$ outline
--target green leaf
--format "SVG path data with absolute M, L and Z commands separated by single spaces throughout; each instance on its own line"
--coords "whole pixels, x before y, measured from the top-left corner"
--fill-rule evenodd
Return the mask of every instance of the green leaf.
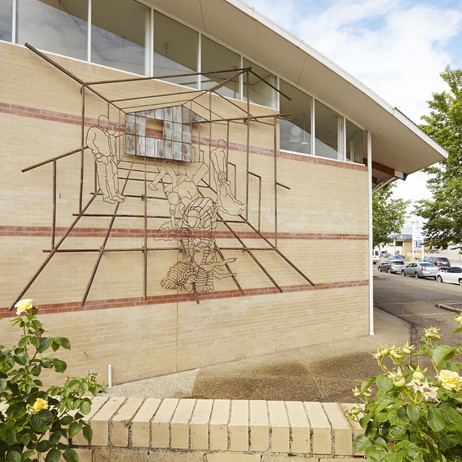
M 396 440 L 400 439 L 405 433 L 406 431 L 406 427 L 402 426 L 391 426 L 389 429 L 389 434 L 391 437 L 392 438 Z
M 406 407 L 406 411 L 409 418 L 411 422 L 416 423 L 419 419 L 420 415 L 420 411 L 418 407 L 419 406 L 417 406 L 410 404 Z
M 21 462 L 21 455 L 19 452 L 15 451 L 9 451 L 7 454 L 6 460 L 10 462 Z
M 30 337 L 28 336 L 25 336 L 21 337 L 18 343 L 18 347 L 22 348 L 26 345 L 27 345 L 30 340 Z
M 408 441 L 405 441 L 403 447 L 404 445 L 405 454 L 409 460 L 416 461 L 423 461 L 423 455 L 422 450 L 420 447 L 413 443 Z
M 91 427 L 89 426 L 85 426 L 83 429 L 83 435 L 86 440 L 90 443 L 91 443 L 93 436 L 93 431 Z
M 436 366 L 440 367 L 446 361 L 450 359 L 455 355 L 456 351 L 456 349 L 449 347 L 451 346 L 445 345 L 439 345 L 434 349 L 432 354 L 432 358 L 436 365 Z
M 354 451 L 357 452 L 364 451 L 364 449 L 368 446 L 369 442 L 369 438 L 364 434 L 357 436 L 354 440 Z
M 36 450 L 39 452 L 44 453 L 42 452 L 47 452 L 52 446 L 51 442 L 48 440 L 43 440 L 39 442 L 38 442 L 36 446 Z
M 3 433 L 3 438 L 7 445 L 12 446 L 14 446 L 15 445 L 17 441 L 16 432 L 11 428 L 7 428 Z
M 404 459 L 404 455 L 402 451 L 393 451 L 393 452 L 386 455 L 383 460 L 385 462 L 402 462 Z
M 59 462 L 61 456 L 61 452 L 59 449 L 53 448 L 48 453 L 45 459 L 45 462 Z
M 80 411 L 83 415 L 87 415 L 90 413 L 91 409 L 91 405 L 92 405 L 90 400 L 86 400 L 85 398 L 80 405 Z
M 62 436 L 62 434 L 60 430 L 58 430 L 50 434 L 49 441 L 52 445 L 53 445 L 57 444 L 60 440 Z
M 61 418 L 61 425 L 66 426 L 70 424 L 74 419 L 69 415 L 65 415 L 65 416 Z
M 68 338 L 60 336 L 59 337 L 55 337 L 53 340 L 59 345 L 65 349 L 71 350 L 71 344 Z
M 32 455 L 34 455 L 35 451 L 33 449 L 29 449 L 23 453 L 21 458 L 21 462 L 29 462 Z
M 439 409 L 438 408 L 430 407 L 428 413 L 428 422 L 433 431 L 438 432 L 442 431 L 445 427 L 445 420 L 443 412 Z
M 16 363 L 22 366 L 24 366 L 28 363 L 28 359 L 27 355 L 23 352 L 19 352 L 13 356 Z
M 1 393 L 6 389 L 7 385 L 7 380 L 5 379 L 0 379 L 0 393 Z
M 374 381 L 376 377 L 374 376 L 373 376 L 361 382 L 360 388 L 361 392 L 365 392 L 371 385 Z
M 393 382 L 391 378 L 385 375 L 379 375 L 376 380 L 377 386 L 380 390 L 385 391 L 385 392 L 391 390 L 393 386 Z
M 79 387 L 82 380 L 78 377 L 72 377 L 66 382 L 65 387 L 66 388 L 72 390 L 77 390 Z
M 67 368 L 67 366 L 66 362 L 58 359 L 54 359 L 53 362 L 56 372 L 60 373 L 64 372 Z
M 38 337 L 33 336 L 31 337 L 30 338 L 30 343 L 37 349 L 39 346 L 40 338 Z
M 369 446 L 366 450 L 365 453 L 367 458 L 369 462 L 382 462 L 385 454 L 385 451 L 377 449 L 377 448 L 373 446 Z
M 378 414 L 387 407 L 394 402 L 393 400 L 389 399 L 382 399 L 378 404 L 375 410 L 376 414 Z
M 39 353 L 43 353 L 44 351 L 48 350 L 51 344 L 51 339 L 47 337 L 41 337 L 39 341 L 39 346 L 38 344 L 37 350 Z
M 43 433 L 51 428 L 53 421 L 53 415 L 48 409 L 43 409 L 37 413 L 32 415 L 30 422 L 31 426 L 34 431 L 39 433 Z
M 388 419 L 391 425 L 402 426 L 407 424 L 407 420 L 408 418 L 406 413 L 401 414 L 397 409 L 392 409 L 388 414 Z M 405 419 L 402 418 L 405 417 Z
M 65 450 L 63 455 L 66 462 L 79 462 L 79 459 L 77 454 L 76 451 L 70 448 L 69 448 Z
M 451 423 L 453 424 L 455 430 L 461 430 L 462 428 L 462 416 L 460 412 L 454 408 L 449 405 L 442 405 L 441 410 L 444 416 L 446 423 L 450 422 Z
M 80 432 L 82 428 L 82 424 L 81 424 L 77 422 L 72 422 L 69 427 L 68 433 L 71 438 L 75 436 Z
M 20 402 L 18 403 L 12 404 L 7 410 L 6 412 L 7 416 L 13 419 L 17 419 L 21 417 L 27 413 L 27 407 L 25 403 L 24 402 Z

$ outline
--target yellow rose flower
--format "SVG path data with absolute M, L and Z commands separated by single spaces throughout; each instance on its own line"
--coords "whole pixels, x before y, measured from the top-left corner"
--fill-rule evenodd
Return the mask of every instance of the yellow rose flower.
M 444 389 L 457 391 L 460 390 L 462 386 L 462 378 L 455 372 L 448 370 L 443 369 L 439 372 L 438 377 Z
M 47 402 L 41 398 L 37 398 L 32 408 L 36 413 L 42 410 L 47 408 Z
M 24 312 L 31 308 L 33 299 L 22 299 L 13 306 L 16 308 L 16 314 L 19 316 Z

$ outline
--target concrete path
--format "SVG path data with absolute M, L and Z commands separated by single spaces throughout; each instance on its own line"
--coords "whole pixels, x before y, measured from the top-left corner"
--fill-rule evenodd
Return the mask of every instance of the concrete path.
M 375 335 L 324 344 L 282 353 L 227 363 L 115 386 L 108 391 L 109 396 L 160 397 L 218 399 L 260 399 L 267 400 L 353 402 L 351 390 L 354 386 L 359 386 L 362 380 L 378 372 L 376 363 L 371 354 L 383 345 L 401 345 L 409 340 L 409 326 L 406 322 L 375 308 Z

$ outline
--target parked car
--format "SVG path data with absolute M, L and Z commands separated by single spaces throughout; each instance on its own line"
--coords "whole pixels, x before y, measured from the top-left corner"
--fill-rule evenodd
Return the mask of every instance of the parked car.
M 404 261 L 400 259 L 393 259 L 389 260 L 386 260 L 380 263 L 378 267 L 379 272 L 396 273 L 400 273 L 403 268 L 405 265 Z
M 401 270 L 401 274 L 405 276 L 412 276 L 416 278 L 422 278 L 431 277 L 435 280 L 440 271 L 437 266 L 431 263 L 427 262 L 417 262 L 415 263 L 411 263 L 406 266 Z
M 437 266 L 439 269 L 444 271 L 450 268 L 451 266 L 449 261 L 448 258 L 444 257 L 434 256 L 429 256 L 424 258 L 424 261 L 427 262 L 431 263 Z
M 462 285 L 462 268 L 460 267 L 451 267 L 446 271 L 442 271 L 437 275 L 436 280 L 439 282 L 451 283 L 456 284 Z

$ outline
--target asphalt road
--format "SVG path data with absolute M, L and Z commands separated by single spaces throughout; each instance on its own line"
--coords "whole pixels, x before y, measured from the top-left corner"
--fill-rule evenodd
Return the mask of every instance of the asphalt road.
M 378 272 L 374 267 L 374 305 L 379 308 L 411 324 L 411 340 L 414 344 L 422 335 L 425 328 L 436 327 L 440 329 L 443 343 L 454 345 L 462 343 L 462 334 L 452 335 L 453 330 L 458 326 L 452 319 L 460 313 L 438 307 L 437 305 L 446 305 L 458 307 L 462 307 L 462 286 L 437 282 L 432 279 L 416 279 L 398 274 L 390 274 Z

